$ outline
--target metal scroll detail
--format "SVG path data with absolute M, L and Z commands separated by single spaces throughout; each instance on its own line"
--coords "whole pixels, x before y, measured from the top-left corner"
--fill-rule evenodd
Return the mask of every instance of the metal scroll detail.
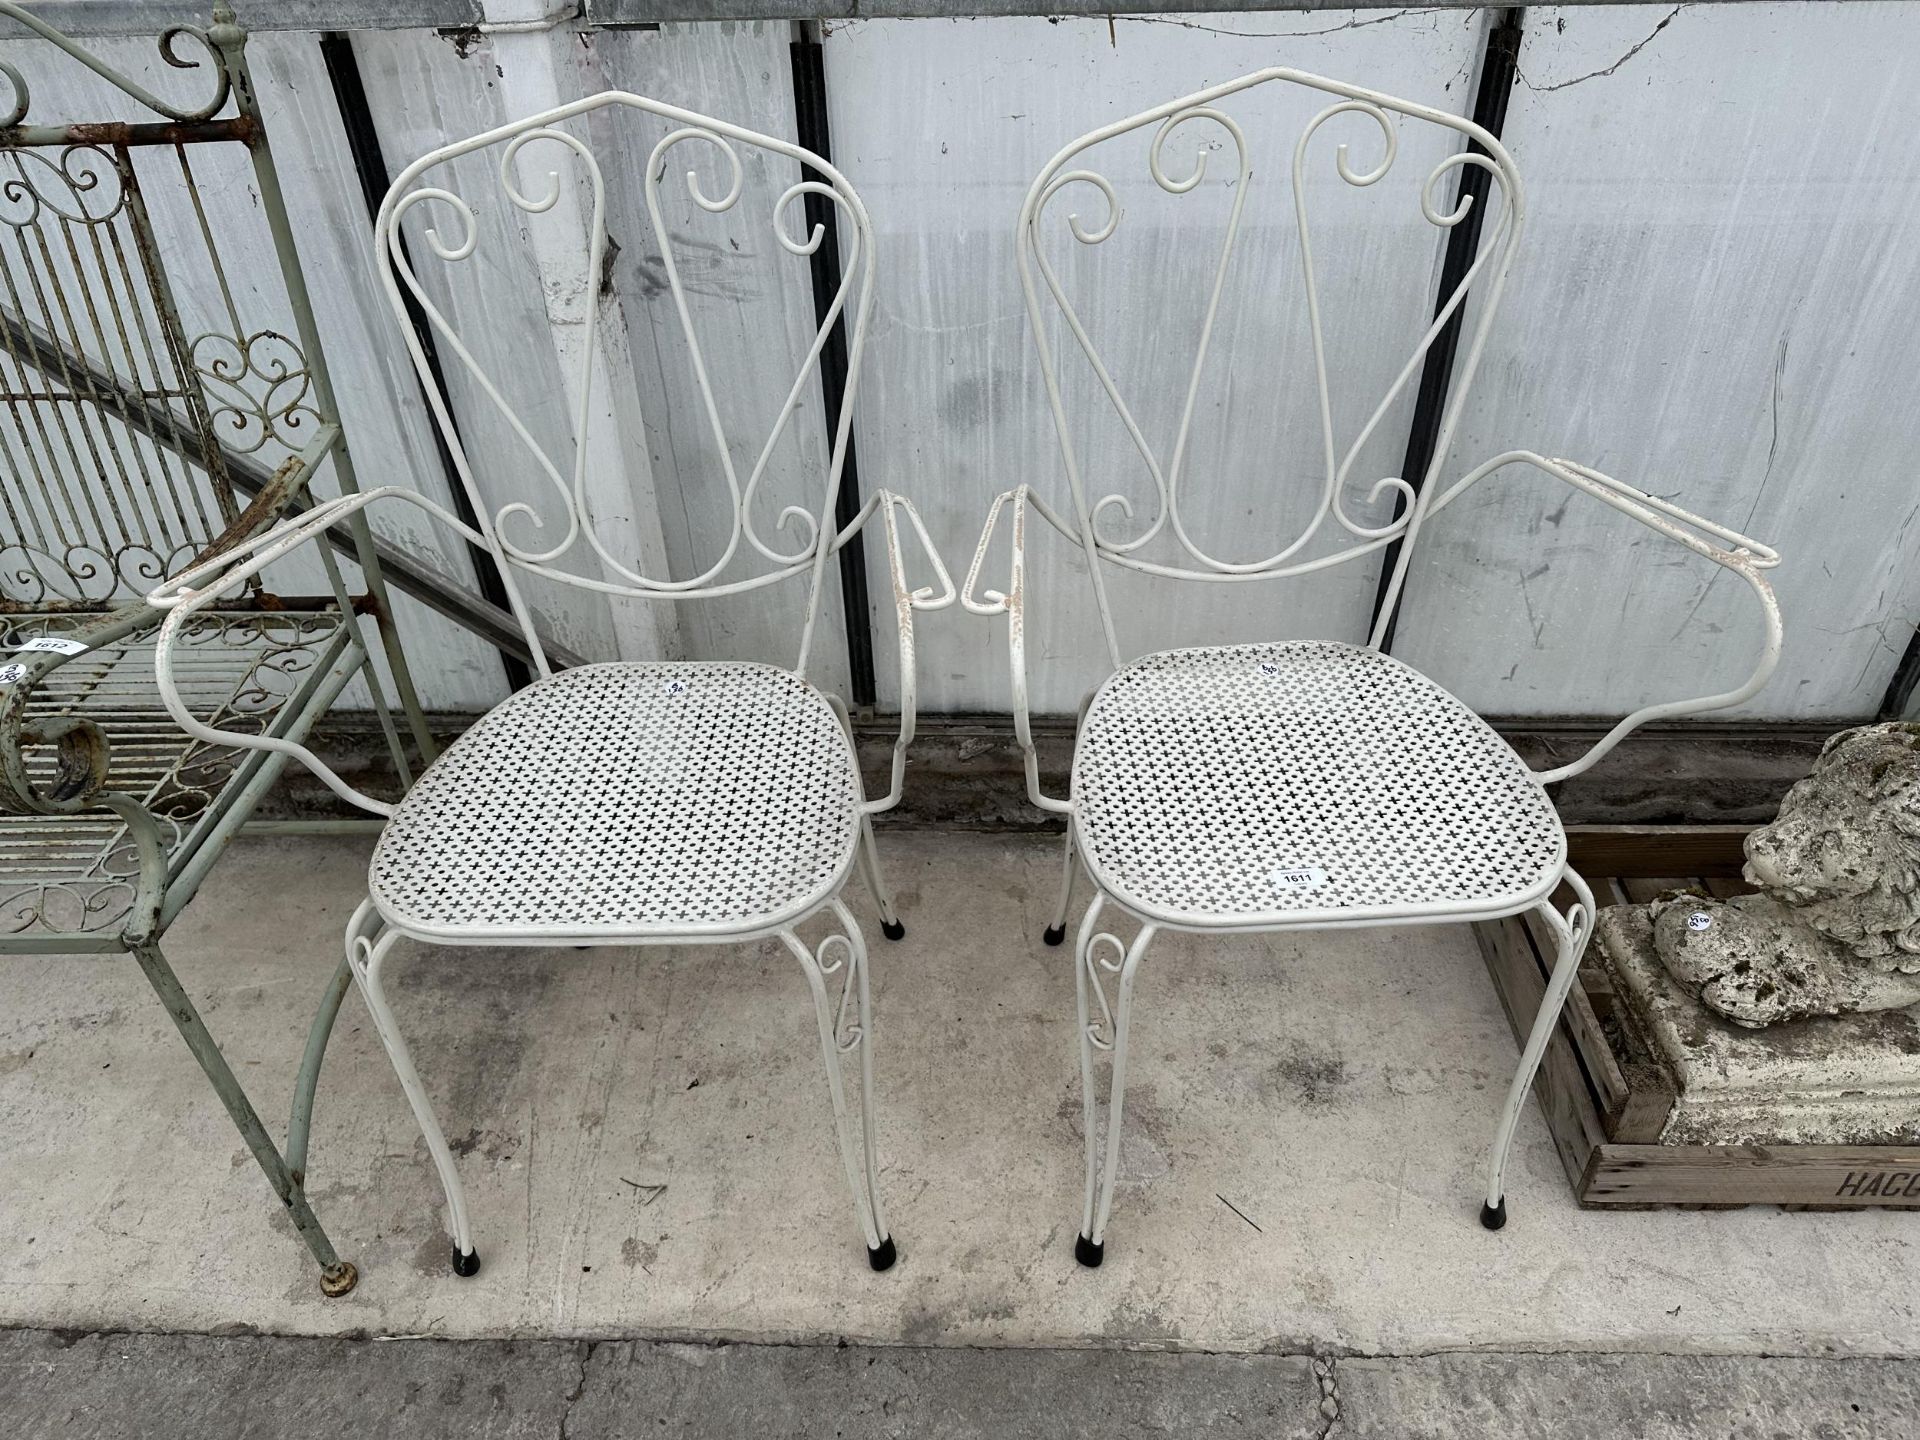
M 1365 420 L 1347 441 L 1336 435 L 1306 181 L 1310 149 L 1321 129 L 1342 115 L 1363 116 L 1378 128 L 1379 160 L 1360 169 L 1344 140 L 1334 149 L 1334 166 L 1341 180 L 1357 189 L 1375 185 L 1390 173 L 1399 154 L 1399 122 L 1405 114 L 1463 129 L 1464 121 L 1296 72 L 1269 71 L 1107 127 L 1062 152 L 1035 182 L 1022 213 L 1019 251 L 1029 310 L 1081 525 L 1075 538 L 1115 563 L 1153 574 L 1212 580 L 1275 578 L 1317 570 L 1379 550 L 1407 531 L 1414 518 L 1414 487 L 1402 476 L 1375 477 L 1363 492 L 1368 502 L 1399 496 L 1399 514 L 1384 524 L 1363 525 L 1349 512 L 1347 498 L 1360 454 L 1415 376 L 1428 350 L 1475 283 L 1498 259 L 1502 271 L 1517 231 L 1517 183 L 1508 161 L 1469 149 L 1450 155 L 1431 170 L 1418 190 L 1420 213 L 1434 228 L 1449 229 L 1465 219 L 1473 202 L 1470 194 L 1448 211 L 1439 197 L 1445 180 L 1466 165 L 1485 170 L 1492 180 L 1489 215 L 1478 255 L 1459 286 L 1443 303 Z M 1186 524 L 1182 503 L 1203 378 L 1256 171 L 1247 134 L 1238 121 L 1215 103 L 1237 89 L 1279 78 L 1343 96 L 1311 118 L 1293 147 L 1292 198 L 1312 351 L 1322 458 L 1315 509 L 1299 534 L 1258 559 L 1232 560 L 1205 549 Z M 1070 210 L 1063 227 L 1081 246 L 1102 246 L 1118 232 L 1124 216 L 1116 187 L 1104 173 L 1073 163 L 1098 142 L 1152 126 L 1146 167 L 1156 187 L 1176 197 L 1198 193 L 1209 174 L 1209 156 L 1203 148 L 1189 174 L 1170 173 L 1166 144 L 1183 127 L 1204 126 L 1223 136 L 1228 162 L 1217 175 L 1230 199 L 1174 439 L 1164 457 L 1147 438 L 1065 286 L 1047 243 L 1049 207 L 1064 193 L 1090 190 L 1105 206 L 1097 224 Z M 1156 509 L 1127 536 L 1119 531 L 1135 518 L 1133 501 L 1114 491 L 1092 498 L 1084 488 L 1034 282 L 1035 271 L 1151 480 Z M 1330 518 L 1345 536 L 1329 554 L 1300 558 Z M 1175 564 L 1146 559 L 1145 548 L 1169 531 L 1181 554 Z
M 836 1048 L 840 1054 L 851 1054 L 866 1036 L 854 1003 L 862 980 L 860 969 L 865 964 L 864 947 L 857 945 L 845 934 L 831 933 L 816 946 L 815 959 L 823 979 L 841 973 L 841 994 L 835 1013 L 833 1032 Z M 837 948 L 841 956 L 830 961 L 827 957 Z
M 0 421 L 0 593 L 13 608 L 95 605 L 151 589 L 230 527 L 245 506 L 228 473 L 228 453 L 260 454 L 270 464 L 302 449 L 320 427 L 310 367 L 299 345 L 277 330 L 245 325 L 229 283 L 221 244 L 206 213 L 189 143 L 136 146 L 118 140 L 14 144 L 0 153 Z M 191 266 L 212 283 L 219 322 L 190 339 L 169 276 Z M 177 205 L 183 196 L 191 209 L 164 246 L 151 215 L 141 171 Z M 154 432 L 150 413 L 163 406 L 172 434 Z
M 49 343 L 45 354 L 25 354 L 10 326 L 0 345 L 0 589 L 14 604 L 97 603 L 129 590 L 149 588 L 225 526 L 230 511 L 180 459 L 129 433 L 130 401 L 96 395 L 77 357 L 98 356 L 147 396 L 180 405 L 183 429 L 198 428 L 197 388 L 181 380 L 177 323 L 166 306 L 155 303 L 146 268 L 154 245 L 127 152 L 89 144 L 71 144 L 51 149 L 10 149 L 0 159 L 0 304 Z
M 214 10 L 214 26 L 207 30 L 185 24 L 168 27 L 156 39 L 160 58 L 171 68 L 185 70 L 209 69 L 213 87 L 212 96 L 197 106 L 179 105 L 160 97 L 113 68 L 11 0 L 0 0 L 0 14 L 22 25 L 160 116 L 186 124 L 213 118 L 225 106 L 232 91 L 232 74 L 222 44 L 235 22 L 234 11 L 223 1 Z M 31 106 L 31 90 L 20 68 L 0 58 L 0 77 L 4 78 L 11 94 L 0 113 L 0 129 L 24 124 Z M 191 42 L 189 51 L 182 50 L 181 40 Z
M 525 498 L 490 507 L 494 536 L 506 560 L 520 569 L 611 593 L 655 598 L 712 597 L 756 588 L 810 572 L 817 582 L 825 556 L 840 543 L 832 519 L 852 405 L 843 405 L 843 422 L 831 445 L 821 507 L 784 506 L 766 534 L 755 504 L 772 459 L 815 380 L 830 331 L 845 315 L 850 319 L 849 385 L 857 378 L 872 284 L 871 227 L 854 193 L 839 176 L 790 184 L 773 200 L 766 222 L 782 251 L 804 259 L 824 241 L 824 226 L 797 236 L 790 227 L 796 201 L 819 194 L 840 208 L 844 276 L 766 433 L 743 439 L 730 433 L 717 396 L 726 385 L 712 370 L 689 304 L 680 239 L 662 206 L 669 168 L 686 159 L 685 192 L 699 212 L 718 215 L 736 209 L 746 188 L 740 146 L 770 150 L 815 168 L 824 163 L 782 142 L 626 93 L 605 94 L 434 153 L 408 170 L 390 194 L 378 228 L 383 259 L 541 477 L 544 501 L 558 506 L 556 525 Z M 498 145 L 498 192 L 534 226 L 576 197 L 584 276 L 602 276 L 607 255 L 605 174 L 587 145 L 557 122 L 605 105 L 641 109 L 677 123 L 652 148 L 643 171 L 642 194 L 697 395 L 700 421 L 711 438 L 714 468 L 727 493 L 730 513 L 725 537 L 698 573 L 678 579 L 644 573 L 620 557 L 604 537 L 590 498 L 588 428 L 601 305 L 591 285 L 555 323 L 580 327 L 570 381 L 572 462 L 568 464 L 540 442 L 460 331 L 483 318 L 451 315 L 416 273 L 401 242 L 402 222 L 418 207 L 430 221 L 420 233 L 428 251 L 448 265 L 470 261 L 482 246 L 474 205 L 447 183 L 414 183 L 422 173 L 474 149 Z M 703 150 L 720 164 L 721 184 L 703 181 L 688 147 Z M 587 551 L 604 579 L 590 581 L 560 564 Z M 441 405 L 442 421 L 469 486 L 473 472 Z M 758 573 L 727 579 L 737 559 L 754 564 Z M 534 179 L 536 154 L 559 163 Z
M 1117 975 L 1123 970 L 1128 947 L 1115 935 L 1107 931 L 1098 931 L 1088 937 L 1081 949 L 1079 961 L 1084 970 L 1089 991 L 1097 1002 L 1099 1015 L 1090 1018 L 1086 1027 L 1086 1036 L 1089 1043 L 1099 1050 L 1109 1051 L 1113 1048 L 1114 1016 L 1103 978 L 1103 973 Z M 1112 952 L 1111 960 L 1098 952 L 1104 947 Z

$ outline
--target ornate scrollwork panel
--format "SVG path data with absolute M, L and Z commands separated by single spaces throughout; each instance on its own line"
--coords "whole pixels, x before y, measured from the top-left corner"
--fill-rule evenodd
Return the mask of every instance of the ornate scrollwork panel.
M 232 94 L 233 78 L 226 48 L 241 40 L 232 8 L 223 1 L 215 6 L 213 27 L 205 29 L 183 23 L 163 29 L 156 41 L 159 57 L 168 67 L 178 70 L 207 70 L 212 94 L 198 105 L 172 102 L 154 94 L 12 0 L 0 0 L 0 15 L 28 29 L 159 116 L 187 124 L 216 117 Z M 31 88 L 21 68 L 8 59 L 0 57 L 0 77 L 5 79 L 8 95 L 0 104 L 0 129 L 22 125 L 28 120 L 33 98 Z
M 248 329 L 238 313 L 207 211 L 201 206 L 186 145 L 132 149 L 121 142 L 22 145 L 0 152 L 0 423 L 0 592 L 15 603 L 97 603 L 148 591 L 232 525 L 243 505 L 227 473 L 227 455 L 279 447 L 266 464 L 304 447 L 319 427 L 310 368 L 298 345 L 276 329 Z M 203 260 L 223 305 L 222 326 L 188 342 L 173 298 L 173 271 Z M 135 156 L 171 187 L 175 171 L 191 202 L 198 233 L 159 235 L 149 214 Z
M 818 376 L 821 357 L 835 325 L 849 323 L 850 376 L 857 378 L 872 284 L 871 226 L 850 187 L 824 163 L 781 141 L 631 95 L 603 95 L 439 151 L 410 167 L 390 194 L 379 224 L 383 258 L 397 286 L 425 314 L 438 340 L 518 445 L 512 460 L 485 458 L 537 476 L 547 514 L 528 497 L 488 506 L 472 473 L 474 457 L 458 446 L 448 398 L 436 396 L 437 413 L 478 507 L 490 508 L 495 541 L 511 564 L 557 580 L 621 594 L 660 597 L 726 595 L 811 571 L 816 577 L 835 540 L 830 517 L 845 451 L 851 393 L 831 448 L 819 506 L 786 505 L 767 524 L 756 503 L 771 463 Z M 444 165 L 472 151 L 498 149 L 494 188 L 531 225 L 577 222 L 587 276 L 604 276 L 607 256 L 607 175 L 589 146 L 561 124 L 575 114 L 612 105 L 657 114 L 669 122 L 641 170 L 641 193 L 698 400 L 697 423 L 712 440 L 713 482 L 725 487 L 729 515 L 726 532 L 696 573 L 678 578 L 636 570 L 608 535 L 616 517 L 595 514 L 588 469 L 595 454 L 588 441 L 602 299 L 593 290 L 556 297 L 549 274 L 547 304 L 567 306 L 555 323 L 580 326 L 582 341 L 558 349 L 577 370 L 569 379 L 571 459 L 540 442 L 509 394 L 509 379 L 491 371 L 469 339 L 484 317 L 455 313 L 415 267 L 401 236 L 410 215 L 427 252 L 443 265 L 473 264 L 485 245 L 476 207 Z M 766 430 L 741 435 L 722 417 L 727 378 L 715 372 L 689 300 L 683 236 L 668 219 L 664 191 L 676 169 L 691 205 L 704 214 L 723 215 L 748 202 L 742 146 L 773 152 L 807 168 L 773 198 L 764 222 L 780 251 L 804 261 L 825 241 L 825 226 L 796 230 L 796 209 L 820 201 L 838 208 L 843 276 Z M 696 150 L 718 162 L 718 183 L 702 180 Z M 568 563 L 591 558 L 604 580 L 587 580 Z
M 1474 134 L 1468 121 L 1294 71 L 1262 72 L 1102 129 L 1061 153 L 1034 184 L 1022 217 L 1020 255 L 1034 331 L 1085 536 L 1106 559 L 1151 573 L 1209 579 L 1248 579 L 1298 574 L 1373 552 L 1404 534 L 1413 518 L 1415 486 L 1399 475 L 1376 476 L 1363 489 L 1369 504 L 1393 497 L 1398 513 L 1384 524 L 1363 524 L 1350 513 L 1348 497 L 1362 453 L 1409 386 L 1436 339 L 1458 313 L 1472 285 L 1509 256 L 1517 217 L 1517 185 L 1509 160 L 1475 150 L 1459 151 L 1437 162 L 1417 187 L 1418 210 L 1429 225 L 1445 231 L 1471 214 L 1474 196 L 1457 178 L 1470 167 L 1488 176 L 1489 207 L 1477 252 L 1463 280 L 1444 301 L 1352 436 L 1337 434 L 1310 204 L 1309 164 L 1325 147 L 1315 143 L 1323 127 L 1349 116 L 1373 122 L 1379 149 L 1363 162 L 1344 138 L 1333 148 L 1333 169 L 1342 182 L 1359 190 L 1386 179 L 1400 155 L 1400 126 L 1409 118 Z M 1206 368 L 1259 174 L 1247 130 L 1222 105 L 1234 92 L 1272 81 L 1285 81 L 1339 96 L 1311 117 L 1292 148 L 1291 197 L 1312 352 L 1321 458 L 1314 509 L 1298 535 L 1258 558 L 1238 561 L 1209 551 L 1190 530 L 1182 505 Z M 1063 281 L 1055 256 L 1065 236 L 1087 248 L 1104 245 L 1122 229 L 1123 209 L 1115 181 L 1087 164 L 1087 152 L 1106 141 L 1123 141 L 1147 131 L 1146 169 L 1154 185 L 1171 196 L 1224 195 L 1224 214 L 1194 351 L 1184 369 L 1181 407 L 1170 447 L 1163 453 L 1147 436 Z M 1035 273 L 1152 483 L 1153 514 L 1136 519 L 1134 502 L 1120 492 L 1092 494 L 1083 486 L 1056 364 L 1033 278 Z M 1228 163 L 1210 168 L 1213 158 L 1203 147 L 1187 173 L 1172 173 L 1167 145 L 1177 131 L 1203 126 Z M 1063 227 L 1051 221 L 1061 195 L 1088 195 L 1102 204 L 1096 221 L 1069 209 Z M 1328 556 L 1300 558 L 1330 518 L 1343 537 Z M 1166 562 L 1146 558 L 1147 546 L 1170 531 L 1180 555 Z M 1440 194 L 1452 176 L 1459 196 L 1446 208 Z

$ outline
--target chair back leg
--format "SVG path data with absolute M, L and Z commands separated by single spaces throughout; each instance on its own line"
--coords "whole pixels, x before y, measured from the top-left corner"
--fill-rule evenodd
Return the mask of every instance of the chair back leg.
M 879 855 L 871 815 L 862 815 L 861 820 L 861 837 L 858 852 L 862 875 L 881 915 L 883 933 L 891 942 L 904 939 L 905 929 L 898 916 L 891 890 L 886 881 Z
M 1050 946 L 1058 946 L 1064 941 L 1066 918 L 1070 907 L 1077 860 L 1077 850 L 1070 818 L 1065 833 L 1061 883 L 1055 908 L 1050 922 L 1043 934 L 1043 941 Z

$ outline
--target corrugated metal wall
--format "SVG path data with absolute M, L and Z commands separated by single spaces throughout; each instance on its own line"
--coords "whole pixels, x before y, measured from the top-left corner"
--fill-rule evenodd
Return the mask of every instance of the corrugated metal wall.
M 1774 685 L 1741 713 L 1757 718 L 1848 719 L 1875 711 L 1911 634 L 1920 592 L 1911 449 L 1920 238 L 1920 8 L 1865 3 L 1530 9 L 1505 136 L 1528 188 L 1529 236 L 1449 469 L 1516 444 L 1582 459 L 1779 544 L 1789 647 Z M 878 20 L 828 24 L 823 45 L 836 159 L 862 193 L 879 231 L 880 282 L 857 431 L 863 481 L 913 495 L 957 577 L 991 495 L 1023 480 L 1065 499 L 1013 264 L 1011 227 L 1029 179 L 1057 148 L 1092 126 L 1262 65 L 1287 63 L 1467 114 L 1487 17 L 1481 11 L 1372 12 L 1081 19 Z M 1757 629 L 1737 587 L 1612 514 L 1514 474 L 1442 517 L 1416 563 L 1394 648 L 1494 716 L 1600 715 L 1714 687 L 1745 669 Z M 1291 537 L 1312 500 L 1319 442 L 1286 170 L 1309 100 L 1270 88 L 1236 108 L 1252 139 L 1258 189 L 1200 409 L 1189 480 L 1195 539 L 1234 559 L 1266 554 Z M 795 133 L 786 22 L 480 38 L 415 31 L 359 32 L 354 42 L 390 167 L 528 109 L 525 96 L 623 87 L 789 137 Z M 446 492 L 415 385 L 371 271 L 368 221 L 315 35 L 257 35 L 251 50 L 363 480 Z M 1402 363 L 1430 313 L 1444 234 L 1421 221 L 1413 195 L 1451 139 L 1409 123 L 1391 181 L 1361 192 L 1339 182 L 1325 153 L 1308 172 L 1338 430 L 1350 435 Z M 1177 200 L 1152 187 L 1140 136 L 1103 157 L 1129 212 L 1115 240 L 1062 262 L 1148 436 L 1170 445 L 1225 202 L 1217 186 Z M 710 557 L 720 488 L 636 181 L 658 130 L 606 125 L 591 134 L 614 188 L 609 225 L 641 449 L 629 490 L 681 575 Z M 744 433 L 772 419 L 813 314 L 806 268 L 773 245 L 762 205 L 707 217 L 666 186 L 678 243 L 713 262 L 690 286 L 709 365 Z M 1118 581 L 1123 643 L 1135 648 L 1260 636 L 1365 637 L 1378 573 L 1364 561 L 1320 577 L 1251 587 Z M 524 218 L 495 202 L 480 214 L 486 260 L 448 283 L 536 432 L 566 451 L 568 350 L 554 336 Z M 790 587 L 692 607 L 664 626 L 593 596 L 540 588 L 553 633 L 586 655 L 790 656 L 798 595 Z M 1038 707 L 1070 712 L 1104 664 L 1082 570 L 1041 539 L 1033 649 Z M 1002 629 L 954 611 L 921 622 L 922 708 L 995 711 L 1007 703 Z M 401 618 L 428 703 L 471 710 L 505 693 L 494 653 L 409 603 Z M 1146 501 L 1151 482 L 1092 403 L 1078 438 L 1094 487 Z M 804 501 L 824 443 L 818 401 L 809 401 L 774 469 L 762 514 Z M 66 64 L 38 81 L 37 120 L 123 113 L 92 78 Z M 381 527 L 471 585 L 463 548 L 410 517 L 388 516 Z M 1369 476 L 1397 473 L 1412 406 L 1400 401 L 1358 467 Z M 180 89 L 143 39 L 91 42 L 128 73 Z M 460 415 L 476 453 L 510 454 L 484 404 L 465 386 Z M 888 608 L 873 616 L 882 708 L 896 692 Z M 266 307 L 275 287 L 264 255 L 238 254 L 235 267 Z M 488 472 L 498 504 L 524 493 L 510 464 Z M 769 199 L 794 178 L 766 169 L 747 180 Z M 1169 166 L 1190 164 L 1198 131 L 1169 147 Z M 1352 116 L 1351 144 L 1372 156 L 1372 127 Z M 245 204 L 240 175 L 212 203 Z M 845 684 L 839 645 L 820 676 Z

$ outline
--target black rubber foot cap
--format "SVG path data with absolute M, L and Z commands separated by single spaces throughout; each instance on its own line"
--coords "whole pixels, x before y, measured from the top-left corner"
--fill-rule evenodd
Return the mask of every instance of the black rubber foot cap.
M 1097 1268 L 1102 1264 L 1104 1248 L 1104 1243 L 1096 1244 L 1083 1234 L 1076 1238 L 1075 1258 L 1082 1265 L 1088 1268 Z
M 1049 946 L 1058 946 L 1062 944 L 1065 938 L 1065 926 L 1064 924 L 1057 926 L 1050 926 L 1044 931 L 1043 938 L 1045 943 Z
M 886 1271 L 895 1264 L 897 1257 L 895 1242 L 890 1236 L 878 1247 L 869 1247 L 869 1264 L 876 1273 Z
M 480 1261 L 476 1251 L 462 1252 L 456 1245 L 453 1251 L 452 1268 L 456 1275 L 463 1278 L 469 1278 L 477 1274 L 480 1268 Z
M 1504 1227 L 1506 1220 L 1506 1208 L 1504 1199 L 1496 1206 L 1483 1204 L 1480 1214 L 1481 1225 L 1490 1231 L 1497 1231 Z
M 889 941 L 898 941 L 904 938 L 906 931 L 902 921 L 882 921 L 882 932 Z

